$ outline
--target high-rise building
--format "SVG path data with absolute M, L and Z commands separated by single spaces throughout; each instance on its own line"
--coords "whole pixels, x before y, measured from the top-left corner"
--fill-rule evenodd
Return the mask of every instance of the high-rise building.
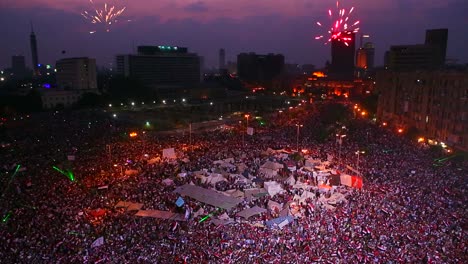
M 242 53 L 237 56 L 237 73 L 240 79 L 249 82 L 258 82 L 256 83 L 270 82 L 276 77 L 280 75 L 284 71 L 285 60 L 283 54 L 275 54 L 259 55 L 255 53 Z
M 380 122 L 384 122 L 406 130 L 414 127 L 419 132 L 420 136 L 463 149 L 468 151 L 468 110 L 467 106 L 468 94 L 468 69 L 460 70 L 453 70 L 443 69 L 438 70 L 393 71 L 387 70 L 378 72 L 376 82 L 379 93 L 377 117 Z
M 342 79 L 351 79 L 353 78 L 355 62 L 355 33 L 348 31 L 344 31 L 340 33 L 350 38 L 346 43 L 337 39 L 333 39 L 331 44 L 332 62 L 331 60 L 330 71 L 329 76 L 333 78 Z
M 367 60 L 366 63 L 368 69 L 372 69 L 374 68 L 375 54 L 375 47 L 373 43 L 371 42 L 366 42 L 363 47 L 364 51 L 365 49 L 366 57 Z
M 436 49 L 435 62 L 436 64 L 441 65 L 445 64 L 446 54 L 448 35 L 448 29 L 429 29 L 431 30 L 426 30 L 426 33 L 425 44 L 433 47 Z
M 39 64 L 38 57 L 37 44 L 36 35 L 35 35 L 31 22 L 31 27 L 30 42 L 31 50 L 32 62 L 33 74 L 36 76 L 40 75 L 39 70 Z
M 439 68 L 443 66 L 445 62 L 446 51 L 448 31 L 447 29 L 426 30 L 426 39 L 425 44 L 407 45 L 401 45 L 391 46 L 390 50 L 388 53 L 386 68 L 393 70 L 400 70 L 433 69 Z
M 56 62 L 56 79 L 58 88 L 68 90 L 92 90 L 97 89 L 96 64 L 96 60 L 91 58 L 85 57 L 80 57 L 78 58 L 68 58 L 62 59 Z
M 200 83 L 200 57 L 195 53 L 189 53 L 187 48 L 174 46 L 138 46 L 138 54 L 117 55 L 117 74 L 138 79 L 139 81 L 159 94 L 175 94 L 177 89 L 184 88 L 191 88 Z
M 225 58 L 225 50 L 221 48 L 219 51 L 219 70 L 221 71 L 226 69 Z
M 13 74 L 13 78 L 18 79 L 20 79 L 25 78 L 28 72 L 27 67 L 26 69 L 25 57 L 21 55 L 12 56 L 11 74 L 12 73 Z
M 365 49 L 364 48 L 360 48 L 357 50 L 356 61 L 356 67 L 360 69 L 367 69 L 368 67 L 368 62 L 367 53 Z

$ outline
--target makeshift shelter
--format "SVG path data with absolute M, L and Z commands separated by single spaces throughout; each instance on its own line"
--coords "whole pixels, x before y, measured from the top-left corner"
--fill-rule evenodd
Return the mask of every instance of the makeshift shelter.
M 167 186 L 174 185 L 174 181 L 171 179 L 167 178 L 163 180 L 162 183 Z
M 279 212 L 283 209 L 283 205 L 274 201 L 270 200 L 269 200 L 267 205 L 269 210 L 273 212 Z
M 213 173 L 204 179 L 204 183 L 208 183 L 214 185 L 219 182 L 222 181 L 227 181 L 225 177 L 220 174 L 214 173 Z
M 242 199 L 226 196 L 222 194 L 215 191 L 196 186 L 188 184 L 179 187 L 174 190 L 174 193 L 178 193 L 192 198 L 197 200 L 203 203 L 209 204 L 216 207 L 222 208 L 228 210 L 240 203 Z
M 245 209 L 245 210 L 240 211 L 237 215 L 246 219 L 247 219 L 252 216 L 266 212 L 267 212 L 267 210 L 263 208 L 257 207 L 259 206 L 253 206 L 255 207 Z
M 225 191 L 224 193 L 232 197 L 236 197 L 243 198 L 245 194 L 241 191 L 236 189 L 232 189 L 232 190 Z
M 250 197 L 259 197 L 263 196 L 268 195 L 268 192 L 263 188 L 253 188 L 249 189 L 244 189 L 245 197 L 249 198 Z
M 264 174 L 265 176 L 270 178 L 276 176 L 278 173 L 279 169 L 283 168 L 283 165 L 281 164 L 269 161 L 265 162 L 260 168 L 260 172 Z
M 281 229 L 286 225 L 293 222 L 294 221 L 294 217 L 290 216 L 282 216 L 284 217 L 279 217 L 265 222 L 266 226 L 270 228 L 277 227 L 278 227 Z
M 270 196 L 273 196 L 284 191 L 284 190 L 278 182 L 274 181 L 270 181 L 268 182 L 264 182 L 264 187 L 267 191 Z
M 115 206 L 115 208 L 124 208 L 128 211 L 136 211 L 140 210 L 143 206 L 143 204 L 141 203 L 135 203 L 131 202 L 119 201 Z
M 290 175 L 286 181 L 285 181 L 287 184 L 292 186 L 293 185 L 297 182 L 296 181 L 293 175 Z

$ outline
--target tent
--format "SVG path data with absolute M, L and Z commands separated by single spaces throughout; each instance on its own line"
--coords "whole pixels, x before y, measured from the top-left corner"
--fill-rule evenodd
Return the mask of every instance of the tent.
M 222 194 L 212 190 L 206 189 L 201 187 L 188 184 L 183 185 L 178 187 L 175 191 L 174 189 L 174 193 L 178 193 L 182 195 L 190 197 L 199 201 L 210 205 L 228 210 L 242 202 L 242 199 L 233 197 L 226 196 Z
M 246 219 L 252 216 L 266 212 L 267 212 L 267 210 L 263 208 L 257 207 L 259 206 L 253 206 L 255 207 L 245 209 L 236 214 Z
M 283 205 L 274 201 L 270 200 L 269 200 L 267 205 L 269 210 L 274 212 L 277 211 L 278 211 L 278 212 L 282 210 L 283 206 Z
M 136 211 L 140 210 L 143 206 L 143 204 L 141 203 L 135 203 L 131 202 L 119 201 L 115 206 L 115 208 L 124 208 L 128 211 Z
M 274 181 L 270 181 L 268 182 L 264 182 L 264 187 L 267 191 L 270 196 L 273 196 L 284 191 L 284 190 L 278 182 Z
M 209 176 L 204 179 L 204 183 L 207 183 L 215 185 L 217 183 L 221 181 L 227 181 L 225 177 L 220 174 L 214 173 L 213 173 L 209 175 Z
M 175 149 L 173 148 L 166 148 L 168 149 L 163 149 L 163 158 L 174 159 L 176 158 Z
M 167 186 L 174 185 L 174 181 L 171 179 L 167 178 L 163 180 L 162 183 L 166 185 Z
M 232 189 L 232 190 L 225 191 L 224 193 L 228 195 L 228 196 L 235 197 L 243 198 L 245 194 L 241 191 L 236 189 Z

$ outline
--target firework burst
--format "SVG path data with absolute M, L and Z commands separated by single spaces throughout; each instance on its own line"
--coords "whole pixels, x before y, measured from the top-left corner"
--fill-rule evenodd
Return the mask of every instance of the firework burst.
M 111 25 L 117 23 L 119 18 L 125 11 L 126 7 L 119 7 L 105 3 L 100 7 L 92 0 L 89 0 L 93 8 L 93 11 L 83 11 L 81 14 L 84 18 L 94 24 L 103 26 L 106 32 L 109 32 Z M 92 34 L 96 33 L 96 30 L 88 32 Z
M 349 45 L 348 41 L 352 40 L 350 34 L 359 32 L 359 20 L 353 21 L 350 17 L 354 10 L 354 7 L 352 7 L 348 10 L 345 8 L 341 8 L 339 1 L 336 1 L 336 10 L 329 9 L 328 13 L 331 23 L 330 27 L 327 31 L 329 37 L 326 39 L 326 34 L 320 35 L 315 37 L 316 40 L 320 40 L 327 39 L 324 44 L 328 44 L 333 40 L 342 41 L 346 46 L 350 46 Z M 321 22 L 315 22 L 320 27 L 325 28 Z

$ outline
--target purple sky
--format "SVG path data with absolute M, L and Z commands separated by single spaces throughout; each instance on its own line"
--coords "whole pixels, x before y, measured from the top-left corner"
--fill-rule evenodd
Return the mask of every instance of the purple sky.
M 30 26 L 29 21 L 33 21 L 38 42 L 39 62 L 46 64 L 55 64 L 56 60 L 62 57 L 61 50 L 66 50 L 65 57 L 87 56 L 96 58 L 98 65 L 108 65 L 113 62 L 115 54 L 131 52 L 133 45 L 173 45 L 184 46 L 204 57 L 207 66 L 216 66 L 219 47 L 226 49 L 227 60 L 235 60 L 236 55 L 241 52 L 274 53 L 283 53 L 288 63 L 311 63 L 321 67 L 330 57 L 330 47 L 313 38 L 325 32 L 316 23 L 330 24 L 327 13 L 329 8 L 335 9 L 336 1 L 324 0 L 123 0 L 107 0 L 108 3 L 127 7 L 120 22 L 112 26 L 109 33 L 99 31 L 101 27 L 91 24 L 80 15 L 82 11 L 92 9 L 88 0 L 1 0 L 0 5 L 0 37 L 0 68 L 9 67 L 11 63 L 11 55 L 18 54 L 26 56 L 27 65 L 31 65 L 29 41 Z M 355 7 L 352 17 L 361 21 L 360 26 L 361 31 L 371 36 L 370 40 L 376 44 L 376 65 L 382 65 L 384 51 L 394 44 L 412 44 L 423 43 L 425 30 L 431 28 L 449 28 L 449 36 L 447 57 L 462 63 L 468 63 L 468 50 L 465 45 L 468 41 L 467 29 L 468 21 L 466 0 L 341 0 L 340 5 L 344 8 Z M 94 0 L 97 5 L 104 0 Z M 94 30 L 99 30 L 94 34 L 87 33 Z M 130 18 L 131 22 L 122 22 Z

